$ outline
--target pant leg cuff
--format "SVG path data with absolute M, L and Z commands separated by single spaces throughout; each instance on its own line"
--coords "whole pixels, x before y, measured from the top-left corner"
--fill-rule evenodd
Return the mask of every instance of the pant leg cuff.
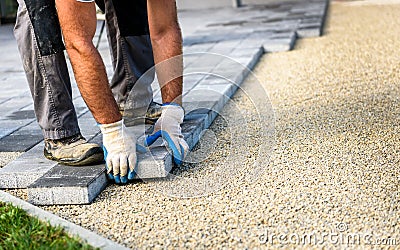
M 78 128 L 70 128 L 72 129 L 67 129 L 49 130 L 42 130 L 43 134 L 45 139 L 50 139 L 54 140 L 61 139 L 69 137 L 76 135 L 80 133 L 80 129 Z

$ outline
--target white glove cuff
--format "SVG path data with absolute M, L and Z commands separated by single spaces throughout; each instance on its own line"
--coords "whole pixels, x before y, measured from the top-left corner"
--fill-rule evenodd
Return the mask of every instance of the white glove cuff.
M 100 124 L 99 126 L 101 131 L 103 135 L 113 133 L 119 130 L 120 131 L 122 131 L 124 124 L 123 125 L 123 120 L 121 120 L 114 123 L 106 124 Z
M 169 119 L 173 119 L 181 123 L 183 122 L 184 115 L 184 111 L 182 107 L 181 106 L 171 105 L 166 105 L 168 106 L 163 106 L 161 107 L 162 113 L 162 117 L 168 117 Z

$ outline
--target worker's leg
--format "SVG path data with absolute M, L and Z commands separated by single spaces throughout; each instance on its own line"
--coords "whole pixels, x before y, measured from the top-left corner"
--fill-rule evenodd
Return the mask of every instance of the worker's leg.
M 182 36 L 179 24 L 177 18 L 177 12 L 175 0 L 148 0 L 148 5 L 149 27 L 154 56 L 154 58 L 156 65 L 168 59 L 169 63 L 165 64 L 161 64 L 161 67 L 157 67 L 157 75 L 161 88 L 163 102 L 175 102 L 181 105 L 182 101 L 182 80 L 183 70 L 182 49 Z M 174 78 L 172 81 L 170 77 Z
M 127 106 L 131 108 L 142 108 L 148 106 L 152 99 L 152 94 L 151 83 L 153 80 L 153 74 L 146 74 L 146 79 L 142 78 L 140 83 L 136 84 L 137 80 L 147 71 L 154 66 L 153 54 L 149 34 L 146 0 L 105 0 L 105 8 L 108 37 L 114 70 L 114 74 L 110 84 L 115 98 L 121 111 Z M 134 86 L 134 91 L 130 92 Z
M 36 116 L 45 138 L 52 139 L 59 139 L 68 137 L 79 134 L 79 129 L 76 115 L 72 100 L 71 86 L 63 50 L 64 50 L 59 24 L 54 3 L 52 0 L 18 0 L 19 4 L 15 34 L 23 64 L 34 102 L 34 107 Z

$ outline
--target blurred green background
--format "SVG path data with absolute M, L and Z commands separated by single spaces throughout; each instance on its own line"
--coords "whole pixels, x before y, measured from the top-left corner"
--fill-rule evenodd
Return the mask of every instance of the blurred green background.
M 0 0 L 0 24 L 9 23 L 11 23 L 15 22 L 15 19 L 18 5 L 17 0 Z

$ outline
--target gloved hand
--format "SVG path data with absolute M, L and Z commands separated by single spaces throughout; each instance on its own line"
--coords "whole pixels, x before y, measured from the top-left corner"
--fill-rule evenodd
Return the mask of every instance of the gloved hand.
M 132 180 L 135 174 L 134 170 L 136 166 L 137 161 L 136 150 L 136 139 L 134 135 L 128 132 L 122 120 L 111 124 L 107 124 L 99 125 L 101 131 L 103 136 L 103 146 L 104 154 L 106 165 L 107 172 L 109 179 L 113 179 L 117 184 L 122 183 L 127 183 L 128 179 Z
M 189 147 L 182 135 L 180 126 L 183 121 L 184 115 L 184 110 L 180 105 L 171 103 L 166 103 L 161 107 L 162 113 L 160 117 L 155 124 L 153 134 L 147 137 L 145 142 L 145 146 L 148 146 L 152 144 L 160 137 L 162 137 L 168 148 L 172 151 L 174 162 L 178 165 L 182 164 L 183 160 L 189 151 Z

